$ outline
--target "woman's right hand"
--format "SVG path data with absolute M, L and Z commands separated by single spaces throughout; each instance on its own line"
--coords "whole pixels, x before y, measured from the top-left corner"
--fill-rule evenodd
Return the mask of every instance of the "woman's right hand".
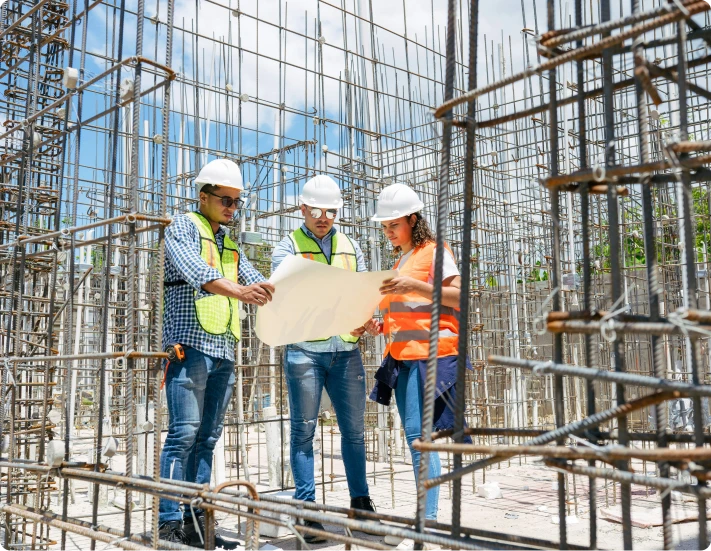
M 383 322 L 376 319 L 372 319 L 367 322 L 363 326 L 366 332 L 372 336 L 376 336 L 382 334 L 383 328 Z

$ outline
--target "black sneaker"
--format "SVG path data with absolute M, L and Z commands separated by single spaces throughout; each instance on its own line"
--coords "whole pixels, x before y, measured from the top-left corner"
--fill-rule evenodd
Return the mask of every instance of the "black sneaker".
M 185 521 L 185 534 L 187 538 L 187 544 L 194 547 L 204 548 L 205 526 L 205 519 L 204 514 L 196 514 L 197 524 L 197 528 L 190 516 Z M 228 550 L 235 550 L 238 546 L 240 542 L 236 541 L 225 540 L 215 529 L 215 548 L 220 548 Z M 215 520 L 215 528 L 219 524 Z
M 352 509 L 364 511 L 371 512 L 375 513 L 376 511 L 374 504 L 372 500 L 369 496 L 363 496 L 361 497 L 351 498 L 350 505 Z M 355 517 L 358 517 L 357 513 Z
M 324 536 L 307 533 L 303 533 L 303 538 L 305 542 L 311 544 L 318 543 L 322 543 L 328 541 Z M 325 527 L 320 523 L 315 521 L 305 520 L 304 525 L 312 528 L 320 530 L 325 531 Z
M 159 539 L 170 542 L 184 544 L 189 544 L 189 539 L 184 531 L 182 522 L 178 520 L 174 521 L 163 522 L 159 527 Z
M 366 517 L 358 514 L 358 511 L 363 511 L 375 513 L 376 511 L 373 501 L 368 495 L 355 498 L 351 498 L 350 507 L 356 511 L 355 518 L 378 524 L 383 524 L 378 520 Z M 368 532 L 357 530 L 352 533 L 359 535 L 367 534 L 373 536 Z

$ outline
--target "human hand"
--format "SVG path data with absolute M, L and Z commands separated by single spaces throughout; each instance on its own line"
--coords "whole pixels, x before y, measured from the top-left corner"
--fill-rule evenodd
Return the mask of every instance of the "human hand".
M 400 276 L 383 281 L 379 289 L 382 295 L 393 294 L 405 294 L 415 292 L 419 281 L 409 276 Z
M 363 327 L 366 332 L 372 336 L 376 336 L 382 333 L 383 329 L 383 322 L 375 319 L 372 319 L 365 323 Z
M 273 284 L 266 282 L 260 282 L 247 286 L 239 286 L 239 289 L 237 298 L 241 301 L 247 304 L 253 304 L 261 306 L 272 300 L 272 296 L 275 290 Z
M 383 323 L 375 319 L 372 319 L 367 321 L 364 325 L 352 331 L 350 334 L 355 337 L 361 337 L 366 331 L 369 335 L 376 336 L 382 333 L 382 329 Z
M 350 335 L 354 337 L 361 337 L 365 332 L 366 331 L 365 326 L 362 326 L 350 332 Z

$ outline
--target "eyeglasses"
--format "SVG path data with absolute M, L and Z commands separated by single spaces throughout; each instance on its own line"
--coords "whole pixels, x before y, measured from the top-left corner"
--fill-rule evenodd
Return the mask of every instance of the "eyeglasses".
M 320 218 L 324 211 L 324 209 L 313 207 L 309 209 L 309 211 L 312 217 L 316 218 Z M 325 209 L 326 217 L 327 219 L 332 220 L 336 218 L 339 209 Z
M 221 203 L 224 207 L 229 208 L 235 205 L 239 209 L 243 208 L 244 202 L 241 198 L 233 199 L 232 197 L 224 196 L 217 195 L 213 193 L 208 191 L 207 194 L 217 197 L 221 199 Z

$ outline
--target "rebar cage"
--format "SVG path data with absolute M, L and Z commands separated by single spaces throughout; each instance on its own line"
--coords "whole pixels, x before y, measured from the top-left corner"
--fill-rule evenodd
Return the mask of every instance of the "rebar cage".
M 500 29 L 481 28 L 483 2 L 429 4 L 428 24 L 418 29 L 414 8 L 404 6 L 397 23 L 383 5 L 316 0 L 295 16 L 287 3 L 205 1 L 192 7 L 172 1 L 8 0 L 0 6 L 0 342 L 2 346 L 0 481 L 5 549 L 96 546 L 96 541 L 129 549 L 181 547 L 158 540 L 158 497 L 244 521 L 245 547 L 258 548 L 261 523 L 300 535 L 319 532 L 302 521 L 326 522 L 344 532 L 327 534 L 337 542 L 387 549 L 381 536 L 397 536 L 447 548 L 598 548 L 598 501 L 619 489 L 622 546 L 632 548 L 634 488 L 658 491 L 664 548 L 673 548 L 674 492 L 691 496 L 697 506 L 698 548 L 707 548 L 707 493 L 711 300 L 708 252 L 711 236 L 709 173 L 709 4 L 702 0 L 546 3 L 547 32 L 540 32 L 536 0 L 521 2 L 522 31 L 493 41 Z M 215 458 L 216 480 L 211 488 L 160 478 L 158 459 L 167 419 L 161 387 L 165 354 L 161 352 L 164 232 L 173 214 L 193 208 L 192 179 L 202 164 L 213 157 L 231 157 L 243 170 L 248 205 L 229 230 L 257 269 L 268 276 L 272 247 L 299 224 L 299 186 L 314 173 L 332 173 L 341 183 L 346 205 L 339 216 L 340 229 L 361 243 L 370 270 L 389 268 L 396 257 L 370 218 L 378 191 L 393 181 L 408 183 L 425 199 L 425 215 L 438 231 L 433 309 L 440 307 L 443 243 L 449 243 L 462 268 L 460 341 L 454 430 L 432 432 L 438 315 L 434 314 L 420 451 L 447 457 L 446 473 L 431 479 L 423 459 L 411 516 L 378 512 L 356 519 L 351 510 L 325 498 L 342 477 L 334 466 L 334 441 L 340 437 L 328 406 L 320 417 L 319 503 L 297 504 L 273 492 L 289 488 L 288 403 L 281 368 L 282 351 L 262 344 L 253 332 L 256 310 L 247 306 L 236 362 L 237 383 Z M 557 474 L 559 540 L 483 529 L 462 509 L 480 474 L 515 457 L 541 461 Z M 395 411 L 368 403 L 365 439 L 374 480 L 389 482 L 393 509 L 396 505 L 395 465 L 404 465 L 408 450 Z M 424 520 L 425 491 L 436 485 L 451 487 L 452 517 L 438 522 Z M 566 525 L 579 491 L 587 498 L 589 541 L 571 543 Z M 369 336 L 360 343 L 370 382 L 381 359 L 383 341 Z M 78 487 L 83 487 L 88 509 L 79 513 Z M 214 531 L 206 531 L 206 549 L 214 545 Z

